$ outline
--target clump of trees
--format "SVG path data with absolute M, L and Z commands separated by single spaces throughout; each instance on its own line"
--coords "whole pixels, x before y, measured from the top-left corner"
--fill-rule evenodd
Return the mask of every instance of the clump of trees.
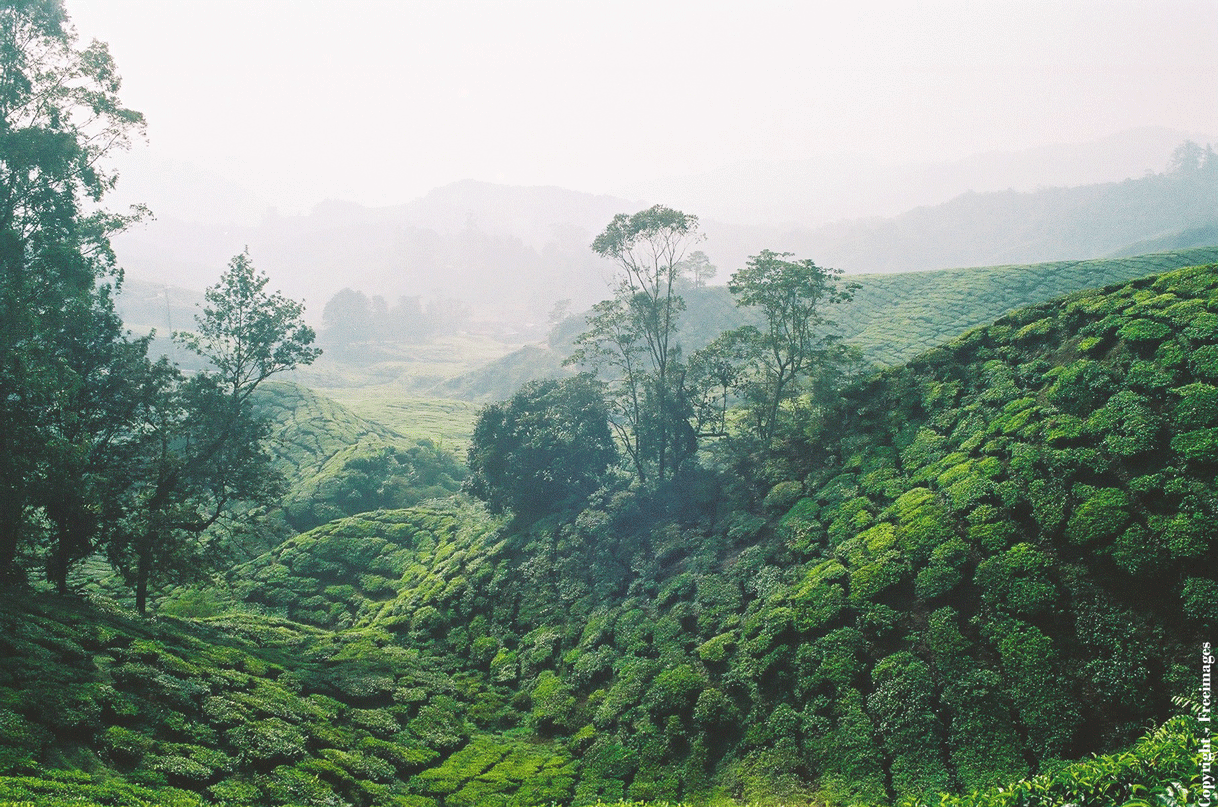
M 676 478 L 695 456 L 701 442 L 712 438 L 749 463 L 765 457 L 780 440 L 782 430 L 806 415 L 807 408 L 825 401 L 849 366 L 853 355 L 839 340 L 825 314 L 826 308 L 850 300 L 853 287 L 840 282 L 840 273 L 784 253 L 762 251 L 731 277 L 728 286 L 739 306 L 757 310 L 764 325 L 730 329 L 686 359 L 679 338 L 685 303 L 681 290 L 701 287 L 717 271 L 703 252 L 691 249 L 702 240 L 697 217 L 658 205 L 632 215 L 618 214 L 592 244 L 592 250 L 616 264 L 612 297 L 594 306 L 566 364 L 580 367 L 587 375 L 581 394 L 599 398 L 609 426 L 633 477 L 644 486 L 659 486 Z M 494 404 L 481 413 L 470 452 L 470 463 L 488 471 L 475 471 L 470 491 L 500 507 L 512 505 L 517 477 L 489 470 L 514 465 L 511 443 L 500 434 L 504 404 Z M 547 442 L 555 451 L 570 423 L 557 417 L 531 425 L 530 440 Z M 571 452 L 589 451 L 600 443 L 568 441 Z M 535 390 L 513 398 L 507 408 L 523 406 Z M 590 402 L 581 413 L 582 417 L 598 411 Z
M 200 573 L 223 543 L 210 537 L 209 528 L 250 515 L 277 490 L 261 443 L 267 428 L 253 415 L 249 396 L 266 377 L 314 360 L 313 331 L 302 323 L 300 304 L 266 292 L 267 277 L 255 271 L 247 254 L 238 255 L 208 298 L 196 332 L 175 337 L 208 362 L 208 369 L 188 376 L 165 360 L 148 357 L 150 338 L 130 339 L 113 307 L 123 279 L 108 239 L 144 216 L 144 209 L 113 215 L 100 207 L 118 176 L 105 168 L 105 158 L 143 133 L 144 117 L 122 105 L 118 95 L 121 83 L 105 45 L 95 42 L 80 50 L 61 2 L 49 0 L 0 7 L 0 230 L 0 570 L 0 579 L 11 584 L 25 579 L 31 558 L 42 558 L 48 578 L 65 592 L 70 569 L 83 558 L 103 552 L 135 589 L 138 609 L 145 610 L 149 588 L 158 581 Z

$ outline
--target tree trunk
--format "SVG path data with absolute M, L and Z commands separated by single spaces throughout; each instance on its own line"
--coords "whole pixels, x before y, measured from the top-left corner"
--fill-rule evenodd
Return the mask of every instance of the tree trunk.
M 64 596 L 68 594 L 67 581 L 67 573 L 69 564 L 66 552 L 61 542 L 54 552 L 49 562 L 48 576 L 56 586 L 59 595 Z
M 140 551 L 138 558 L 136 586 L 136 610 L 142 616 L 146 615 L 147 597 L 151 563 L 151 551 L 145 548 Z

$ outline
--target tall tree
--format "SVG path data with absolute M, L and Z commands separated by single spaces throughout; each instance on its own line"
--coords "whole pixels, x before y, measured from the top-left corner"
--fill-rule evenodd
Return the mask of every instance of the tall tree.
M 265 444 L 269 426 L 254 414 L 250 397 L 268 377 L 312 362 L 321 351 L 311 345 L 316 335 L 302 320 L 303 304 L 266 291 L 269 278 L 254 268 L 247 251 L 233 258 L 218 285 L 208 289 L 195 332 L 175 334 L 175 339 L 207 361 L 209 368 L 189 378 L 178 377 L 162 389 L 159 405 L 149 412 L 140 473 L 135 484 L 124 528 L 109 545 L 110 560 L 135 589 L 137 611 L 145 612 L 150 588 L 158 582 L 185 579 L 207 572 L 224 548 L 223 540 L 209 540 L 208 529 L 227 521 L 231 532 L 280 492 Z
M 54 501 L 53 487 L 74 485 L 60 464 L 65 456 L 88 453 L 82 446 L 71 444 L 86 432 L 62 428 L 73 420 L 74 396 L 64 391 L 88 388 L 80 374 L 88 369 L 72 363 L 73 341 L 116 342 L 123 338 L 114 318 L 89 314 L 94 307 L 105 308 L 101 280 L 119 281 L 108 238 L 140 215 L 140 210 L 123 217 L 106 213 L 99 204 L 118 178 L 105 168 L 105 158 L 143 131 L 143 116 L 122 106 L 118 96 L 120 81 L 105 45 L 95 42 L 80 50 L 60 0 L 25 0 L 0 4 L 0 578 L 15 578 L 18 548 L 35 533 L 30 517 L 43 501 Z M 83 338 L 80 327 L 96 329 Z
M 67 591 L 70 566 L 94 552 L 121 516 L 120 502 L 139 452 L 140 433 L 137 424 L 153 404 L 169 370 L 168 364 L 153 365 L 146 356 L 150 337 L 133 341 L 113 337 L 121 325 L 104 286 L 95 299 L 70 306 L 68 325 L 60 340 L 60 366 L 64 369 L 57 379 L 57 405 L 42 413 L 41 424 L 53 438 L 44 446 L 47 462 L 44 470 L 37 476 L 35 501 L 51 526 L 46 560 L 48 577 L 63 594 Z
M 322 351 L 312 345 L 316 334 L 303 320 L 303 303 L 285 298 L 280 292 L 267 292 L 268 276 L 255 269 L 247 250 L 231 259 L 218 284 L 205 292 L 206 306 L 197 320 L 195 332 L 175 334 L 175 339 L 208 361 L 233 408 L 246 404 L 258 385 L 272 375 L 312 363 Z
M 824 316 L 825 307 L 851 300 L 853 285 L 839 283 L 840 270 L 820 268 L 811 260 L 789 260 L 791 254 L 763 250 L 732 276 L 727 285 L 740 306 L 755 307 L 764 315 L 765 324 L 759 329 L 748 326 L 736 331 L 735 342 L 746 346 L 740 385 L 748 405 L 755 433 L 765 445 L 774 437 L 783 404 L 797 395 L 803 385 L 818 380 L 827 380 L 850 354 Z
M 692 282 L 693 288 L 698 289 L 704 288 L 707 282 L 717 274 L 717 268 L 702 250 L 694 250 L 683 262 L 683 272 Z
M 627 305 L 618 297 L 595 304 L 587 319 L 588 330 L 576 338 L 576 349 L 564 364 L 591 367 L 605 374 L 608 421 L 630 460 L 639 479 L 646 480 L 648 476 L 649 460 L 642 424 L 648 415 L 645 410 L 646 402 L 647 367 L 642 337 Z
M 593 242 L 592 251 L 613 261 L 619 269 L 613 299 L 598 305 L 589 321 L 590 329 L 577 339 L 578 349 L 569 362 L 607 370 L 615 422 L 641 481 L 669 479 L 696 448 L 684 393 L 680 346 L 676 340 L 679 318 L 686 304 L 678 292 L 686 251 L 701 238 L 696 217 L 659 205 L 632 215 L 618 214 Z

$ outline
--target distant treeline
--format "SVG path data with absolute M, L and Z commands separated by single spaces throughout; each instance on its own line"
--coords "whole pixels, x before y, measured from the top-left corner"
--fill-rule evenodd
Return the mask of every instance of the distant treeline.
M 326 345 L 340 350 L 355 344 L 380 341 L 401 342 L 421 342 L 435 336 L 457 333 L 469 322 L 472 314 L 470 307 L 463 301 L 451 298 L 435 298 L 424 305 L 420 296 L 401 296 L 392 308 L 383 297 L 376 295 L 370 297 L 361 291 L 344 288 L 329 300 L 324 308 L 322 339 Z

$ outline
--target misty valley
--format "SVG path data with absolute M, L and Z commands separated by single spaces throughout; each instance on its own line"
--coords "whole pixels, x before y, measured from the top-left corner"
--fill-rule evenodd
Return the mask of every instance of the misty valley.
M 1161 170 L 1125 181 L 962 195 L 895 216 L 810 225 L 738 225 L 667 206 L 562 190 L 462 181 L 395 209 L 336 203 L 231 228 L 247 246 L 224 254 L 233 231 L 194 222 L 153 228 L 143 207 L 112 213 L 103 204 L 118 179 L 107 160 L 145 134 L 144 117 L 121 102 L 117 70 L 104 43 L 79 46 L 59 1 L 0 3 L 0 807 L 884 807 L 1203 806 L 1214 802 L 1211 671 L 1218 624 L 1218 154 L 1184 139 Z

